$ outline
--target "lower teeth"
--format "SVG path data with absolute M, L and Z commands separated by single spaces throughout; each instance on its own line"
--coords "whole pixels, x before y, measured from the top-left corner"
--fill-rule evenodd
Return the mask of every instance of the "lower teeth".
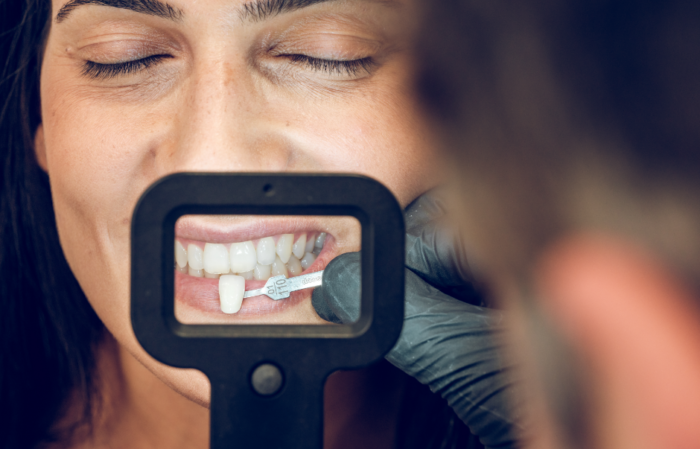
M 301 260 L 300 263 L 302 269 L 306 269 L 313 264 L 317 256 L 309 252 L 307 252 Z

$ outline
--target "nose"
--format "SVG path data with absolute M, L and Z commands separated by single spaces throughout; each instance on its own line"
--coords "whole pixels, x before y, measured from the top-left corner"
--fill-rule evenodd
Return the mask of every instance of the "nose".
M 253 71 L 245 61 L 237 64 L 229 62 L 213 61 L 194 67 L 191 74 L 180 88 L 180 100 L 176 101 L 177 109 L 173 113 L 172 140 L 168 154 L 169 171 L 232 171 L 237 172 L 268 171 L 275 172 L 288 170 L 292 156 L 289 145 L 277 130 L 274 118 L 274 104 L 267 102 Z

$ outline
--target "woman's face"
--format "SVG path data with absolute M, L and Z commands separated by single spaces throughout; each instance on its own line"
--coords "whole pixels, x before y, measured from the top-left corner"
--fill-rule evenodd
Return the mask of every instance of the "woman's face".
M 383 182 L 404 205 L 434 185 L 437 162 L 411 92 L 411 59 L 407 50 L 413 10 L 407 0 L 320 0 L 316 1 L 172 0 L 167 1 L 53 0 L 53 16 L 43 61 L 41 91 L 43 121 L 36 138 L 37 159 L 49 175 L 60 239 L 66 258 L 96 312 L 121 345 L 169 385 L 199 403 L 208 403 L 208 385 L 204 377 L 160 365 L 140 348 L 131 329 L 129 309 L 130 221 L 134 205 L 147 186 L 167 174 L 186 171 L 229 172 L 345 172 L 366 174 Z M 240 218 L 199 217 L 175 230 L 184 249 L 203 250 L 203 265 L 207 264 L 207 247 L 232 251 L 231 243 L 253 243 L 258 264 L 265 262 L 258 246 L 269 236 L 276 246 L 283 234 L 293 234 L 291 246 L 303 235 L 308 238 L 327 232 L 326 246 L 311 270 L 319 270 L 336 254 L 359 249 L 357 230 L 346 221 L 325 219 L 296 222 Z M 286 307 L 244 306 L 237 314 L 228 315 L 205 301 L 177 299 L 184 316 L 200 321 L 319 322 L 307 296 Z M 193 267 L 183 266 L 177 278 L 186 286 L 217 292 L 218 280 L 201 277 L 196 260 Z

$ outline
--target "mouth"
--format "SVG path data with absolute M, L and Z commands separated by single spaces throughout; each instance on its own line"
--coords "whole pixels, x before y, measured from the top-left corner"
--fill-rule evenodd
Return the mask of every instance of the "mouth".
M 176 225 L 175 254 L 175 294 L 176 306 L 183 305 L 209 314 L 222 315 L 259 315 L 272 313 L 291 307 L 310 297 L 311 289 L 293 292 L 289 298 L 276 301 L 264 295 L 244 298 L 245 292 L 261 288 L 270 277 L 279 276 L 294 277 L 322 270 L 332 258 L 336 256 L 336 239 L 317 222 L 301 219 L 272 221 L 255 219 L 229 229 L 224 226 L 215 227 L 190 222 Z

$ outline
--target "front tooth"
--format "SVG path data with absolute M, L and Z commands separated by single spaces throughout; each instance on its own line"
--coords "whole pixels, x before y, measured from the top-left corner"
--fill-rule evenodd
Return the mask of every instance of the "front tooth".
M 219 274 L 211 273 L 206 270 L 204 270 L 204 277 L 207 278 L 211 279 L 218 278 L 219 276 Z
M 315 240 L 315 234 L 311 234 L 311 235 L 307 240 L 306 246 L 305 247 L 305 251 L 306 253 L 310 253 L 313 251 Z
M 271 265 L 275 260 L 275 243 L 273 237 L 267 237 L 262 239 L 258 242 L 257 251 L 257 263 L 261 265 Z
M 286 277 L 288 276 L 287 269 L 286 265 L 282 261 L 280 257 L 277 257 L 272 265 L 271 270 L 271 276 L 274 276 L 283 275 Z
M 239 273 L 238 274 L 247 280 L 253 280 L 254 278 L 254 272 L 255 271 L 251 270 L 250 271 Z
M 306 234 L 302 234 L 299 239 L 295 242 L 292 248 L 292 252 L 295 257 L 299 259 L 303 257 L 305 251 L 306 241 Z
M 313 264 L 316 258 L 313 253 L 307 252 L 301 260 L 300 262 L 302 269 L 306 269 Z
M 257 263 L 256 250 L 251 240 L 240 243 L 233 243 L 230 248 L 230 271 L 236 273 L 240 273 L 252 271 L 255 267 Z
M 203 277 L 203 271 L 202 269 L 196 270 L 191 267 L 188 268 L 188 273 L 190 276 L 199 277 Z
M 204 268 L 203 261 L 203 252 L 201 248 L 193 244 L 189 244 L 187 248 L 188 264 L 190 269 L 197 270 L 201 270 Z
M 178 271 L 184 274 L 188 273 L 188 269 L 186 265 L 183 267 L 178 266 L 180 265 L 176 265 Z
M 203 257 L 203 263 L 204 269 L 210 273 L 217 274 L 227 274 L 230 270 L 230 260 L 228 251 L 223 244 L 218 244 L 206 243 L 204 248 Z
M 271 276 L 271 265 L 263 265 L 257 264 L 254 270 L 253 271 L 254 275 L 254 279 L 259 280 L 266 280 L 270 278 Z
M 293 239 L 294 238 L 293 234 L 282 234 L 277 243 L 277 253 L 279 257 L 283 263 L 287 263 L 292 253 Z
M 303 271 L 301 264 L 299 260 L 296 256 L 292 255 L 286 265 L 291 276 L 295 276 L 300 275 Z
M 245 290 L 245 280 L 242 276 L 236 275 L 222 275 L 219 279 L 219 290 L 220 304 L 222 312 L 229 314 L 237 313 L 240 310 Z
M 315 242 L 315 247 L 320 249 L 324 247 L 323 246 L 325 242 L 326 237 L 326 233 L 325 232 L 321 232 L 323 233 L 320 233 Z
M 188 262 L 188 258 L 187 251 L 184 247 L 181 242 L 175 240 L 175 259 L 178 267 L 182 269 L 186 266 Z

